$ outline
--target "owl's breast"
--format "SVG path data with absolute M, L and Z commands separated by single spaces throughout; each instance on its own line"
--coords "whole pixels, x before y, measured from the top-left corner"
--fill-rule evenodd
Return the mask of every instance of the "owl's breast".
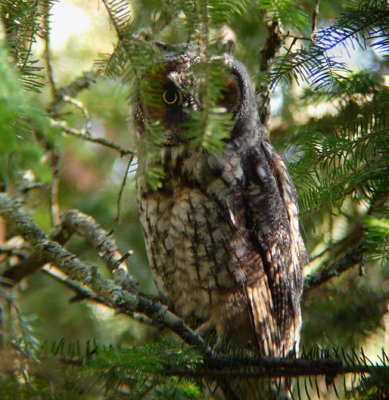
M 210 307 L 218 301 L 225 291 L 231 289 L 235 283 L 230 266 L 232 262 L 230 252 L 229 241 L 235 229 L 228 216 L 227 201 L 227 186 L 221 179 L 214 179 L 204 190 L 200 187 L 188 186 L 182 186 L 179 182 L 175 182 L 172 191 L 167 193 L 162 190 L 151 193 L 138 193 L 138 199 L 148 255 L 155 277 L 158 289 L 175 311 L 184 316 L 192 315 L 201 320 L 207 319 L 210 313 Z

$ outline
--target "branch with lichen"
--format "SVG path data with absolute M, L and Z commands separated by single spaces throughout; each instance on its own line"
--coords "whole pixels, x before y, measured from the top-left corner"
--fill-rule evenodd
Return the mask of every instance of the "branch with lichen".
M 210 350 L 201 337 L 185 325 L 184 321 L 169 311 L 166 306 L 154 302 L 136 293 L 125 289 L 116 282 L 122 283 L 124 270 L 120 268 L 115 269 L 121 273 L 114 281 L 103 277 L 96 266 L 88 266 L 79 260 L 76 256 L 65 249 L 59 244 L 49 239 L 33 221 L 22 212 L 20 204 L 10 199 L 4 192 L 0 196 L 0 216 L 9 224 L 33 247 L 40 260 L 55 266 L 73 280 L 80 282 L 101 298 L 111 307 L 120 312 L 124 311 L 135 312 L 145 315 L 156 323 L 166 326 L 182 338 L 185 342 L 198 348 L 205 354 L 210 354 Z M 125 278 L 128 279 L 128 273 Z
M 93 218 L 76 210 L 68 210 L 63 215 L 60 222 L 50 234 L 49 239 L 61 245 L 65 245 L 72 235 L 76 233 L 88 240 L 92 244 L 111 272 L 118 274 L 118 269 L 124 269 L 128 277 L 127 288 L 131 287 L 135 292 L 135 280 L 129 276 L 126 266 L 124 262 L 133 252 L 129 252 L 122 257 L 112 236 L 99 226 Z M 16 283 L 42 267 L 48 261 L 39 252 L 33 251 L 29 256 L 16 265 L 6 269 L 3 275 L 6 278 Z

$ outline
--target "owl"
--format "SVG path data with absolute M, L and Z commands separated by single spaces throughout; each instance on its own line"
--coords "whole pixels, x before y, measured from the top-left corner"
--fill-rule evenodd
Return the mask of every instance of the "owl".
M 296 191 L 284 162 L 269 141 L 260 120 L 252 82 L 244 65 L 228 53 L 212 57 L 204 55 L 197 46 L 185 44 L 171 46 L 159 44 L 160 60 L 141 76 L 142 86 L 152 93 L 138 101 L 133 114 L 134 130 L 143 150 L 143 156 L 147 156 L 147 144 L 155 126 L 160 126 L 160 135 L 153 164 L 161 169 L 162 175 L 158 185 L 147 185 L 144 168 L 137 171 L 137 198 L 147 252 L 157 287 L 164 302 L 202 336 L 215 334 L 219 343 L 230 342 L 249 348 L 266 357 L 282 356 L 298 347 L 301 323 L 302 268 L 307 261 L 306 251 L 299 229 Z M 188 136 L 188 127 L 195 117 L 200 121 L 210 104 L 204 104 L 204 76 L 198 73 L 206 63 L 216 63 L 220 69 L 221 88 L 215 104 L 226 120 L 222 134 L 222 150 L 211 152 L 200 146 L 193 146 L 193 137 Z M 140 163 L 142 154 L 139 149 Z

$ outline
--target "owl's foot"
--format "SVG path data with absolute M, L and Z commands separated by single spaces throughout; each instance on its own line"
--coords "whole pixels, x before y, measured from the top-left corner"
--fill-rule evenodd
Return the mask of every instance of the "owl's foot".
M 212 320 L 207 320 L 207 321 L 200 325 L 195 331 L 197 334 L 204 338 L 206 336 L 210 333 L 215 329 L 215 325 Z

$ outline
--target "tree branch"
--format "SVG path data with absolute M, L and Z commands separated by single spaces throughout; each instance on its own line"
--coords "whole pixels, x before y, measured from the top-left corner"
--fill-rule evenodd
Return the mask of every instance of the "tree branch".
M 63 246 L 75 232 L 85 238 L 91 243 L 110 270 L 112 272 L 120 268 L 125 270 L 126 274 L 122 275 L 116 274 L 117 279 L 126 279 L 126 289 L 132 291 L 136 291 L 136 284 L 134 279 L 129 276 L 125 261 L 133 252 L 129 252 L 124 256 L 121 255 L 112 236 L 100 227 L 93 218 L 76 210 L 69 210 L 62 215 L 61 223 L 55 228 L 49 239 Z M 28 275 L 41 268 L 47 261 L 43 256 L 34 251 L 30 256 L 15 266 L 8 268 L 3 275 L 8 279 L 10 279 L 16 283 Z
M 98 252 L 99 256 L 104 260 L 111 272 L 118 268 L 124 268 L 127 272 L 127 266 L 122 262 L 123 257 L 118 250 L 117 246 L 112 236 L 99 226 L 99 225 L 92 217 L 77 210 L 68 210 L 63 214 L 61 224 L 63 229 L 67 232 L 72 233 L 76 233 L 88 240 Z
M 195 346 L 205 355 L 213 354 L 201 337 L 185 325 L 184 321 L 169 311 L 166 306 L 152 302 L 144 297 L 129 292 L 116 284 L 111 280 L 104 278 L 97 270 L 95 266 L 90 267 L 84 264 L 73 254 L 66 250 L 57 243 L 50 240 L 29 217 L 24 215 L 18 202 L 9 199 L 5 192 L 0 195 L 0 215 L 22 236 L 30 243 L 41 259 L 44 259 L 57 267 L 72 279 L 81 282 L 110 305 L 120 312 L 127 311 L 144 314 L 156 322 L 169 328 L 179 336 L 187 343 Z
M 50 116 L 57 117 L 59 114 L 59 110 L 63 107 L 66 102 L 66 98 L 75 98 L 80 91 L 87 89 L 96 82 L 97 76 L 97 72 L 83 72 L 83 74 L 68 85 L 55 90 L 53 102 L 49 106 L 47 110 Z

